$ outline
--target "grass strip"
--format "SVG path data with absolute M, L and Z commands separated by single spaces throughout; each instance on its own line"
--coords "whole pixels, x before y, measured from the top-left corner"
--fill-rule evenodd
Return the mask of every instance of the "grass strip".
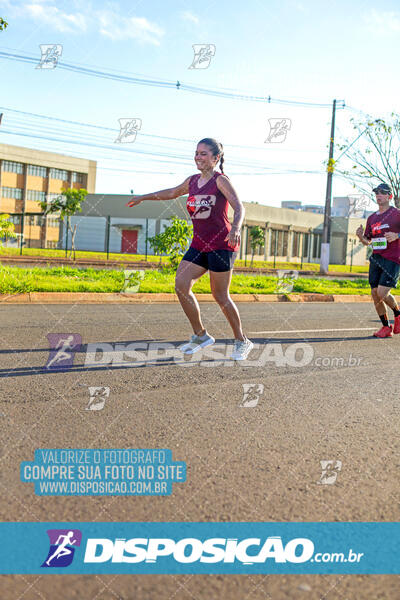
M 103 292 L 117 293 L 121 291 L 124 281 L 124 275 L 123 270 L 104 270 L 89 268 L 79 268 L 66 266 L 43 268 L 39 267 L 31 268 L 11 267 L 7 265 L 0 266 L 0 293 L 5 294 L 36 292 Z M 292 293 L 347 294 L 356 294 L 363 295 L 371 293 L 367 279 L 337 280 L 298 278 L 294 283 Z M 238 274 L 233 276 L 230 288 L 231 294 L 270 294 L 277 293 L 277 277 L 271 276 Z M 172 272 L 146 271 L 144 279 L 141 283 L 139 291 L 145 293 L 173 293 L 175 276 Z M 208 273 L 194 285 L 193 291 L 200 293 L 211 293 Z

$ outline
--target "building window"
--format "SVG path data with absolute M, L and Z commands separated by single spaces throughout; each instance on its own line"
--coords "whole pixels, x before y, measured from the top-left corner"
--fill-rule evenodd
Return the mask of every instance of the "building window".
M 29 215 L 25 217 L 25 224 L 29 226 L 42 226 L 42 217 L 39 215 Z
M 35 165 L 28 165 L 28 169 L 27 171 L 28 175 L 40 176 L 41 177 L 45 178 L 47 175 L 47 171 L 46 167 L 43 167 Z
M 10 198 L 18 200 L 21 200 L 23 195 L 23 190 L 19 188 L 2 187 L 1 190 L 1 196 L 4 198 Z
M 81 185 L 84 184 L 86 175 L 84 173 L 80 173 L 74 172 L 73 175 L 73 179 L 72 177 L 73 182 L 75 182 L 81 184 Z
M 313 257 L 318 258 L 320 258 L 321 252 L 321 242 L 322 236 L 319 234 L 317 234 L 315 235 L 314 236 L 313 253 Z
M 54 217 L 48 217 L 47 220 L 47 226 L 50 227 L 58 228 L 60 222 L 58 218 Z
M 299 257 L 300 255 L 301 236 L 301 232 L 293 232 L 292 256 L 295 257 Z
M 45 192 L 41 191 L 31 190 L 27 190 L 27 200 L 34 201 L 39 201 L 37 202 L 43 201 L 47 198 Z
M 56 241 L 47 241 L 46 243 L 46 247 L 49 249 L 56 249 L 58 246 L 58 242 Z
M 68 181 L 68 173 L 66 170 L 54 169 L 50 169 L 50 177 L 54 179 L 59 179 L 64 181 Z
M 270 234 L 270 254 L 274 256 L 277 254 L 277 250 L 276 246 L 277 242 L 277 230 L 271 229 Z
M 288 242 L 288 237 L 289 231 L 277 230 L 271 229 L 271 247 L 270 251 L 273 256 L 287 256 Z
M 287 256 L 288 252 L 289 238 L 289 231 L 284 231 L 283 234 L 283 256 Z
M 2 164 L 2 170 L 7 172 L 11 172 L 20 174 L 24 174 L 23 173 L 24 166 L 23 163 L 19 163 L 10 161 L 3 161 Z
M 303 257 L 308 257 L 309 247 L 310 234 L 309 233 L 305 233 L 303 237 Z

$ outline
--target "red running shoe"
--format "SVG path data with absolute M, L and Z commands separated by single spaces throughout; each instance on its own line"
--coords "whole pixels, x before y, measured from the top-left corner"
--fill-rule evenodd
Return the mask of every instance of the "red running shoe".
M 393 330 L 392 325 L 388 325 L 390 326 L 384 326 L 379 330 L 372 335 L 379 338 L 393 337 Z
M 400 315 L 396 317 L 395 317 L 394 321 L 393 332 L 395 334 L 399 334 L 400 332 Z

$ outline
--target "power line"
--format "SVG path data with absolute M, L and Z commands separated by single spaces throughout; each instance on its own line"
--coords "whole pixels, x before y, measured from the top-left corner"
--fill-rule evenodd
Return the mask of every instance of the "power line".
M 270 95 L 253 95 L 242 92 L 226 91 L 222 89 L 214 88 L 204 88 L 183 83 L 180 81 L 175 82 L 169 80 L 142 78 L 129 76 L 102 70 L 85 67 L 72 63 L 67 63 L 59 60 L 57 64 L 57 68 L 89 76 L 105 79 L 113 80 L 131 84 L 156 87 L 170 89 L 175 89 L 178 91 L 186 91 L 191 93 L 207 95 L 228 99 L 267 103 L 307 107 L 322 108 L 330 108 L 332 103 L 318 103 L 314 102 L 290 100 L 275 98 Z M 0 51 L 0 58 L 31 64 L 38 65 L 38 57 Z M 338 102 L 338 108 L 345 108 L 345 103 L 343 99 Z
M 117 128 L 112 128 L 78 121 L 74 121 L 61 118 L 18 110 L 7 107 L 0 107 L 0 110 L 26 115 L 32 117 L 55 121 L 71 125 L 78 125 L 84 127 L 93 128 L 101 130 L 113 132 L 114 134 L 118 134 L 119 132 Z M 139 130 L 137 133 L 137 137 L 150 137 L 170 141 L 174 141 L 193 144 L 196 144 L 198 140 L 192 139 L 172 137 L 146 133 Z M 254 149 L 258 151 L 263 150 L 268 150 L 269 146 L 265 144 L 261 147 L 236 144 L 230 144 L 226 143 L 223 148 L 234 148 L 250 150 Z M 279 150 L 298 152 L 298 149 L 289 150 L 285 148 L 278 148 L 274 144 L 274 151 Z M 319 150 L 302 150 L 302 152 L 319 152 Z
M 173 155 L 162 152 L 151 152 L 144 150 L 115 147 L 102 144 L 98 144 L 87 141 L 87 139 L 67 140 L 49 136 L 40 135 L 35 133 L 2 129 L 3 133 L 25 137 L 31 137 L 48 141 L 59 142 L 66 144 L 71 144 L 80 146 L 85 145 L 89 147 L 93 147 L 118 152 L 131 153 L 149 156 L 157 156 L 157 161 L 165 163 L 169 165 L 180 164 L 192 165 L 192 162 L 185 156 Z M 245 161 L 240 161 L 230 160 L 231 166 L 244 167 L 248 167 L 256 169 L 262 169 L 261 173 L 254 171 L 248 174 L 258 175 L 272 173 L 276 174 L 276 167 L 268 167 L 261 164 L 248 163 Z M 321 174 L 324 172 L 322 171 L 294 169 L 286 169 L 278 171 L 281 174 L 300 173 Z M 173 160 L 165 160 L 159 157 L 171 158 Z M 178 161 L 173 159 L 178 159 Z
M 36 123 L 24 122 L 20 123 L 17 117 L 15 124 L 13 117 L 8 124 L 16 129 L 13 130 L 1 128 L 4 133 L 16 134 L 24 134 L 27 138 L 32 131 L 32 137 L 46 138 L 50 141 L 83 145 L 110 150 L 117 152 L 133 153 L 139 155 L 161 156 L 186 163 L 191 164 L 187 154 L 179 152 L 172 153 L 161 146 L 137 141 L 134 148 L 131 144 L 127 145 L 123 145 L 111 143 L 108 137 L 93 135 L 89 133 L 83 133 L 79 131 L 68 130 L 51 127 L 46 126 L 46 132 L 53 135 L 62 136 L 57 138 L 41 135 L 43 128 L 43 124 L 39 123 L 40 130 L 38 133 Z M 248 161 L 232 157 L 230 161 L 233 166 L 249 167 L 253 169 L 266 169 L 270 170 L 280 168 L 277 165 L 268 167 L 262 162 L 252 160 Z M 29 113 L 23 112 L 30 117 L 34 113 Z M 65 119 L 58 120 L 64 125 Z M 34 119 L 42 117 L 40 115 L 35 115 Z M 11 111 L 19 114 L 23 111 Z M 111 128 L 104 128 L 108 133 Z M 157 151 L 151 150 L 154 147 Z M 83 126 L 83 122 L 78 124 Z M 97 128 L 102 129 L 99 125 Z M 58 121 L 54 117 L 53 120 Z M 115 130 L 110 130 L 114 132 L 115 136 Z M 144 150 L 141 146 L 145 146 Z M 69 122 L 73 124 L 76 122 Z

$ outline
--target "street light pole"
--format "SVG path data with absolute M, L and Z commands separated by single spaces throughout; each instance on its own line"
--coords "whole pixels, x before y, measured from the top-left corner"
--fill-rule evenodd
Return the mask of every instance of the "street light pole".
M 336 98 L 333 102 L 331 128 L 329 155 L 329 159 L 327 169 L 328 173 L 327 178 L 326 196 L 323 229 L 321 249 L 320 272 L 324 274 L 328 273 L 329 266 L 331 222 L 331 200 L 332 194 L 333 164 L 334 138 L 335 128 Z

